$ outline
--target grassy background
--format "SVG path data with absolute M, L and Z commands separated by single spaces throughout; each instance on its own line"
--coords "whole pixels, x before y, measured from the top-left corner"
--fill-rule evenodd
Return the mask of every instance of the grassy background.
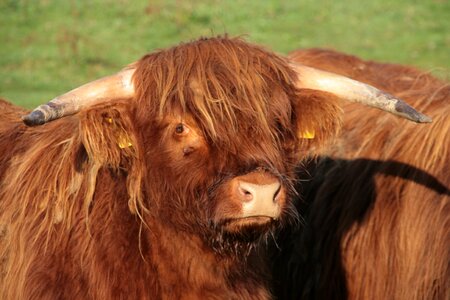
M 0 0 L 0 96 L 27 107 L 31 107 L 49 100 L 55 96 L 88 81 L 114 72 L 148 52 L 202 36 L 218 35 L 227 32 L 233 35 L 244 35 L 250 41 L 264 45 L 278 52 L 285 53 L 299 48 L 314 47 L 325 47 L 345 51 L 369 59 L 414 65 L 449 79 L 450 59 L 450 0 L 393 0 L 387 1 L 337 0 L 277 0 L 227 0 L 177 0 L 132 1 L 120 0 L 59 0 Z

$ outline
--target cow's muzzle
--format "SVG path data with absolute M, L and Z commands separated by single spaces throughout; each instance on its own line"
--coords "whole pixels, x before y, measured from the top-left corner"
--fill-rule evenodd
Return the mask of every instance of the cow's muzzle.
M 242 206 L 242 218 L 265 217 L 276 219 L 280 216 L 281 209 L 280 204 L 280 200 L 284 201 L 285 193 L 280 181 L 275 177 L 265 172 L 254 172 L 245 175 L 236 177 L 232 181 L 232 188 L 236 198 L 238 199 Z
M 231 178 L 221 186 L 219 194 L 224 195 L 220 200 L 216 208 L 215 217 L 215 222 L 224 225 L 228 231 L 239 231 L 239 228 L 250 226 L 266 225 L 280 218 L 286 202 L 286 189 L 279 178 L 268 171 L 259 169 L 249 173 Z

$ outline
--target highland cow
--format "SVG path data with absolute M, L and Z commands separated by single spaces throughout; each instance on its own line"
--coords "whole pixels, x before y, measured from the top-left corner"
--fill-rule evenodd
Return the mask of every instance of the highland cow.
M 22 118 L 28 126 L 21 123 L 22 110 L 5 102 L 1 104 L 0 136 L 1 154 L 0 223 L 2 227 L 0 254 L 2 264 L 0 299 L 268 299 L 272 297 L 269 265 L 265 247 L 278 227 L 297 221 L 294 207 L 296 168 L 302 160 L 339 131 L 341 118 L 340 99 L 364 103 L 418 122 L 430 122 L 429 118 L 417 112 L 404 102 L 369 85 L 341 76 L 305 66 L 238 39 L 221 37 L 199 40 L 149 54 L 118 73 L 87 84 L 42 105 Z

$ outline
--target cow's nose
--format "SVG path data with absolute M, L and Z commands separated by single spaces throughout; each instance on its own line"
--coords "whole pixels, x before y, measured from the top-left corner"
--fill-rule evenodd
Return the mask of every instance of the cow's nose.
M 234 192 L 235 196 L 240 203 L 242 208 L 242 217 L 263 217 L 278 218 L 285 200 L 285 190 L 278 178 L 266 172 L 254 172 L 238 177 L 235 180 Z
M 271 201 L 276 202 L 277 198 L 281 188 L 281 185 L 279 181 L 269 184 L 256 184 L 244 181 L 239 181 L 238 186 L 238 191 L 240 199 L 244 202 L 256 201 L 269 202 Z

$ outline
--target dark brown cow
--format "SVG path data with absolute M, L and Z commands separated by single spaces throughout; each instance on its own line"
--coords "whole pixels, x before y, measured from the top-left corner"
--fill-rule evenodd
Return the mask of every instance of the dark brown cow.
M 434 122 L 429 126 L 412 126 L 374 110 L 366 111 L 352 104 L 344 106 L 343 131 L 334 144 L 323 151 L 320 160 L 311 163 L 308 170 L 312 176 L 305 174 L 301 189 L 304 201 L 296 206 L 305 219 L 303 227 L 286 231 L 278 243 L 283 249 L 275 264 L 278 291 L 283 299 L 450 299 L 450 84 L 428 74 L 409 67 L 364 61 L 355 57 L 319 49 L 293 52 L 290 57 L 309 66 L 341 74 L 377 87 L 404 99 L 432 117 Z
M 271 297 L 268 265 L 265 260 L 264 247 L 276 227 L 296 220 L 292 204 L 295 169 L 304 154 L 320 144 L 339 130 L 341 114 L 338 97 L 380 108 L 418 122 L 430 122 L 428 118 L 392 96 L 360 82 L 298 64 L 238 39 L 224 37 L 200 40 L 150 54 L 116 74 L 85 85 L 42 105 L 23 119 L 28 125 L 47 124 L 29 128 L 19 121 L 23 110 L 1 101 L 0 136 L 1 161 L 0 216 L 2 231 L 0 254 L 2 269 L 0 299 L 267 299 Z M 314 133 L 314 140 L 305 139 Z

